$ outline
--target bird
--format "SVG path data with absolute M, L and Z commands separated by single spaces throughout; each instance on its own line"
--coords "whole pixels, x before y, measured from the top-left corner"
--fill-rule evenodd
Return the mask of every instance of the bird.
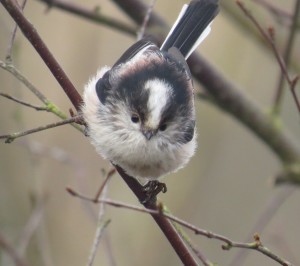
M 97 152 L 104 158 L 119 166 L 129 175 L 135 178 L 142 184 L 152 181 L 183 168 L 189 161 L 194 154 L 197 146 L 196 135 L 194 96 L 194 89 L 192 77 L 186 61 L 189 57 L 210 32 L 212 22 L 219 12 L 218 0 L 192 0 L 189 4 L 185 4 L 165 40 L 160 47 L 146 37 L 136 42 L 125 51 L 112 67 L 106 66 L 100 68 L 94 76 L 90 78 L 84 88 L 82 111 L 87 127 L 87 133 Z

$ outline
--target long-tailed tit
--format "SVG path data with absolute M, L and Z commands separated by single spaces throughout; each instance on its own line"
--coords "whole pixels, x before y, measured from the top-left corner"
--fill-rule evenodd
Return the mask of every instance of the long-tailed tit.
M 91 78 L 84 88 L 84 104 L 82 110 L 87 126 L 89 136 L 98 153 L 103 157 L 120 166 L 130 175 L 142 181 L 154 180 L 159 177 L 184 167 L 193 155 L 196 147 L 194 95 L 192 78 L 186 60 L 210 32 L 210 25 L 218 12 L 218 0 L 192 0 L 189 5 L 184 5 L 175 23 L 160 49 L 153 43 L 145 39 L 137 42 L 130 47 L 111 68 L 106 66 L 100 69 L 95 76 Z

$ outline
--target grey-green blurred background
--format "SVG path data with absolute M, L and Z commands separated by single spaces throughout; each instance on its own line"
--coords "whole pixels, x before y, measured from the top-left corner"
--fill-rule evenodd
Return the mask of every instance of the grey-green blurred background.
M 29 265 L 86 266 L 95 233 L 98 207 L 70 196 L 64 188 L 69 187 L 92 197 L 104 179 L 100 169 L 110 170 L 110 165 L 96 154 L 87 138 L 70 126 L 64 126 L 28 136 L 8 144 L 0 143 L 0 232 L 16 250 L 23 254 Z M 202 228 L 224 235 L 235 241 L 244 241 L 254 225 L 264 212 L 268 203 L 276 199 L 286 187 L 273 188 L 272 180 L 279 173 L 281 165 L 269 148 L 237 121 L 208 102 L 198 100 L 196 104 L 197 109 L 198 147 L 197 153 L 186 168 L 164 179 L 168 187 L 168 193 L 159 196 L 175 215 Z M 122 52 L 136 40 L 127 35 L 53 8 L 49 10 L 38 1 L 28 1 L 25 11 L 26 16 L 35 26 L 43 39 L 80 92 L 88 79 L 100 66 L 113 64 Z M 243 18 L 234 1 L 223 0 L 221 12 L 213 24 L 213 30 L 198 51 L 247 94 L 259 103 L 264 112 L 269 112 L 277 84 L 279 68 L 272 54 L 224 10 L 228 7 Z M 180 261 L 150 216 L 128 210 L 106 207 L 105 219 L 112 219 L 99 246 L 94 265 L 181 265 Z M 300 265 L 299 248 L 300 230 L 299 226 L 300 212 L 299 203 L 300 195 L 297 189 L 284 203 L 261 234 L 263 243 L 279 255 L 291 261 L 296 265 Z M 13 52 L 13 62 L 20 71 L 52 101 L 67 113 L 71 104 L 43 62 L 29 43 L 18 30 Z M 15 132 L 58 121 L 54 115 L 27 108 L 0 97 L 0 134 Z M 207 239 L 188 232 L 193 241 L 210 260 L 221 265 L 228 265 L 240 250 L 222 251 L 220 241 Z M 41 104 L 27 89 L 10 74 L 0 68 L 0 90 L 37 105 Z M 284 125 L 298 139 L 300 134 L 299 115 L 290 94 L 286 89 L 282 113 Z M 262 23 L 264 27 L 271 25 L 276 26 L 276 40 L 281 50 L 284 45 L 288 32 L 286 27 L 276 24 L 270 14 L 252 2 L 244 0 L 247 5 Z M 108 197 L 137 205 L 138 203 L 121 178 L 115 175 L 108 188 Z M 6 50 L 14 24 L 4 8 L 0 5 L 0 59 L 5 60 Z M 98 5 L 103 13 L 131 24 L 130 20 L 110 1 L 73 1 L 92 9 Z M 184 1 L 157 1 L 155 8 L 170 24 L 174 21 Z M 279 265 L 259 253 L 249 250 L 247 260 L 241 265 Z M 295 1 L 271 1 L 292 13 Z M 14 265 L 7 254 L 0 250 L 0 266 Z M 294 48 L 293 61 L 300 66 L 299 36 Z M 35 201 L 42 201 L 42 207 L 36 207 Z M 196 89 L 201 91 L 201 86 L 196 83 Z

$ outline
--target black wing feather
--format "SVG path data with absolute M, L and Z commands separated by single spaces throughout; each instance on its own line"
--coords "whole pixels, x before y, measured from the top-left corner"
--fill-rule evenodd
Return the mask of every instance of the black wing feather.
M 152 43 L 152 42 L 146 39 L 143 39 L 135 43 L 124 52 L 123 54 L 117 61 L 113 66 L 114 67 L 121 64 L 126 62 L 133 58 L 137 53 L 148 46 L 149 46 L 149 48 L 156 45 Z

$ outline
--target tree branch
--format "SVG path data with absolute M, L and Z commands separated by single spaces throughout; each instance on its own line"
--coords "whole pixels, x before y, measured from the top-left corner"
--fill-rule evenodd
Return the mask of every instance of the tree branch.
M 142 39 L 145 35 L 146 29 L 147 28 L 149 19 L 152 12 L 155 4 L 156 2 L 156 0 L 152 0 L 152 1 L 149 5 L 147 12 L 144 18 L 144 20 L 141 26 L 139 32 L 138 30 L 137 39 L 138 41 Z
M 47 99 L 47 97 L 24 76 L 10 61 L 6 63 L 0 60 L 0 67 L 12 74 L 12 75 L 17 79 L 37 97 L 40 101 L 44 103 L 46 109 L 57 116 L 62 119 L 66 119 L 67 115 L 58 108 L 54 103 Z M 77 124 L 72 124 L 73 127 L 82 132 L 83 132 L 82 128 Z
M 99 12 L 99 8 L 96 7 L 92 10 L 89 9 L 81 5 L 74 3 L 70 1 L 62 0 L 37 0 L 39 1 L 48 4 L 49 9 L 50 8 L 55 7 L 62 10 L 66 11 L 72 14 L 78 15 L 86 19 L 99 24 L 102 24 L 109 27 L 123 32 L 135 36 L 137 32 L 137 29 L 131 26 L 127 25 L 123 22 L 119 21 L 114 18 L 110 17 L 104 15 Z
M 297 25 L 300 12 L 300 0 L 296 0 L 292 22 L 292 25 L 290 26 L 290 30 L 288 38 L 285 49 L 283 58 L 287 68 L 289 67 L 293 47 L 296 35 L 297 29 Z M 284 82 L 285 76 L 283 72 L 281 71 L 275 96 L 273 110 L 274 108 L 275 113 L 279 113 L 281 104 L 282 103 L 283 95 Z M 300 106 L 297 96 L 295 92 L 295 83 L 291 88 L 293 95 L 296 100 L 298 106 L 298 110 L 300 110 L 299 106 Z
M 262 233 L 283 204 L 287 201 L 287 200 L 297 189 L 297 187 L 289 185 L 288 186 L 284 186 L 280 188 L 277 194 L 272 194 L 271 196 L 263 208 L 263 210 L 256 220 L 247 237 L 246 236 L 246 241 L 249 241 L 253 235 L 254 232 L 258 232 Z M 238 265 L 244 265 L 246 258 L 249 253 L 244 252 L 247 250 L 240 250 L 235 256 L 232 261 L 229 265 L 231 266 Z
M 12 50 L 16 35 L 18 27 L 18 25 L 16 24 L 13 30 L 9 44 L 8 44 L 6 56 L 6 61 L 11 62 L 12 60 L 11 53 L 12 55 Z M 24 0 L 21 5 L 20 7 L 22 11 L 23 11 L 27 2 L 27 0 Z
M 35 109 L 37 111 L 48 111 L 50 110 L 46 107 L 40 106 L 36 106 L 21 100 L 14 97 L 8 94 L 1 92 L 0 91 L 0 96 L 1 96 L 5 98 L 9 99 L 22 105 Z
M 77 116 L 68 119 L 53 123 L 43 126 L 42 126 L 32 129 L 20 132 L 10 134 L 0 135 L 0 139 L 5 139 L 5 143 L 9 143 L 13 142 L 16 138 L 22 137 L 27 135 L 42 131 L 52 128 L 68 124 L 76 122 L 82 118 Z
M 15 1 L 7 0 L 0 1 L 7 11 L 19 26 L 25 36 L 35 49 L 41 57 L 65 92 L 73 104 L 77 111 L 79 111 L 82 100 L 80 95 L 75 88 L 72 83 L 67 76 L 41 38 L 36 30 L 30 22 L 26 19 L 22 13 L 22 10 L 18 6 Z
M 16 68 L 14 67 L 12 63 L 6 63 L 0 60 L 0 67 L 5 70 L 9 72 L 30 90 L 37 98 L 47 106 L 47 105 L 49 102 L 45 95 L 41 93 L 41 91 L 36 88 L 26 77 L 22 75 L 20 71 Z
M 236 8 L 235 1 L 220 1 L 220 5 L 224 15 L 227 15 L 228 19 L 231 20 L 233 24 L 244 32 L 248 39 L 254 40 L 265 53 L 271 54 L 273 52 L 269 49 L 269 45 L 265 42 L 261 36 L 253 26 L 253 24 Z M 291 65 L 290 63 L 291 68 L 297 72 L 299 72 L 300 70 L 299 57 L 295 56 L 291 58 Z M 292 18 L 292 14 L 287 14 L 287 16 L 283 15 L 281 23 L 284 24 L 284 29 L 291 25 Z M 253 0 L 251 1 L 261 2 L 266 0 Z M 298 29 L 299 31 L 300 22 L 298 25 Z
M 2 234 L 0 231 L 0 248 L 5 251 L 5 252 L 9 254 L 9 255 L 13 260 L 16 266 L 28 266 L 28 264 L 20 258 L 16 251 L 8 242 Z
M 255 2 L 263 7 L 271 13 L 277 20 L 280 24 L 280 22 L 287 26 L 290 26 L 291 23 L 293 18 L 293 14 L 282 9 L 275 5 L 273 2 L 265 0 L 253 0 L 251 1 Z M 299 27 L 300 25 L 296 26 Z
M 265 32 L 263 28 L 261 27 L 259 23 L 251 13 L 244 5 L 240 0 L 237 0 L 237 3 L 240 8 L 256 27 L 259 31 L 266 41 L 270 46 L 274 54 L 279 66 L 281 70 L 282 75 L 286 80 L 288 83 L 299 113 L 300 113 L 300 103 L 295 92 L 295 88 L 298 78 L 298 77 L 292 79 L 289 75 L 287 68 L 286 62 L 282 57 L 277 48 L 274 41 L 274 30 L 271 28 L 269 28 L 269 33 Z M 281 91 L 279 91 L 277 96 L 276 99 L 276 103 L 280 101 L 281 95 Z M 278 112 L 277 108 L 279 108 L 279 106 L 275 106 L 275 114 L 279 113 Z M 297 7 L 299 3 L 299 8 L 300 6 L 300 1 L 297 0 Z M 290 51 L 289 50 L 287 55 L 289 58 L 289 55 Z M 297 15 L 299 11 L 300 10 L 296 11 L 296 15 Z M 293 33 L 291 41 L 293 41 Z M 299 16 L 296 16 L 296 21 L 298 17 Z M 289 49 L 292 47 L 288 47 Z
M 234 241 L 222 235 L 218 234 L 202 229 L 183 220 L 164 211 L 163 206 L 159 209 L 155 210 L 148 208 L 141 208 L 136 206 L 113 200 L 107 198 L 95 200 L 94 198 L 90 198 L 80 194 L 70 188 L 65 189 L 73 196 L 95 203 L 100 203 L 109 205 L 114 207 L 127 209 L 139 212 L 151 214 L 152 216 L 163 217 L 184 227 L 192 231 L 197 235 L 201 235 L 206 237 L 210 239 L 215 239 L 225 243 L 222 247 L 223 250 L 229 250 L 232 248 L 253 249 L 265 255 L 284 266 L 292 266 L 292 264 L 286 260 L 280 257 L 271 251 L 263 245 L 258 234 L 254 234 L 254 242 L 245 243 Z
M 172 224 L 167 218 L 160 215 L 158 217 L 155 212 L 160 212 L 160 208 L 156 204 L 156 202 L 150 201 L 143 203 L 144 207 L 153 211 L 153 213 L 150 214 L 162 231 L 185 266 L 186 265 L 197 265 L 197 263 L 194 259 L 185 245 L 183 241 Z M 147 197 L 144 192 L 143 188 L 137 180 L 129 176 L 125 173 L 123 169 L 118 166 L 115 167 L 119 173 L 128 186 L 129 186 L 140 202 L 144 202 Z

